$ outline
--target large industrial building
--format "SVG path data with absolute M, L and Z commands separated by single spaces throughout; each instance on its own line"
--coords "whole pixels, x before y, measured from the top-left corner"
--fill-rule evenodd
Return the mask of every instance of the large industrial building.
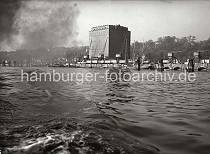
M 130 32 L 127 27 L 125 27 L 118 25 L 102 25 L 104 26 L 93 27 L 89 33 L 90 40 L 89 49 L 89 54 L 90 58 L 104 57 L 106 59 L 116 59 L 116 56 L 120 57 L 120 59 L 126 60 L 130 59 Z

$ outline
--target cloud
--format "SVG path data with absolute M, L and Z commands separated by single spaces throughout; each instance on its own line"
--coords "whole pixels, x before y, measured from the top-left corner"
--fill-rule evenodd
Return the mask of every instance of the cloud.
M 58 2 L 60 1 L 21 1 L 18 8 L 14 11 L 15 13 L 11 19 L 12 27 L 5 32 L 4 38 L 0 40 L 1 42 L 1 47 L 3 46 L 12 49 L 28 49 L 45 48 L 49 48 L 57 46 L 71 46 L 75 44 L 77 35 L 78 35 L 77 30 L 77 19 L 79 15 L 79 9 L 77 5 L 70 2 L 64 1 Z

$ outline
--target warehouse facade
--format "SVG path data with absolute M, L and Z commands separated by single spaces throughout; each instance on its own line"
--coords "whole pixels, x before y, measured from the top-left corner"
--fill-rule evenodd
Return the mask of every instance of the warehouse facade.
M 120 55 L 120 59 L 122 59 L 126 60 L 130 59 L 130 32 L 127 27 L 125 27 L 118 25 L 105 25 L 101 26 L 93 27 L 89 33 L 89 57 L 95 59 L 93 58 L 103 57 L 106 59 L 116 59 L 116 54 Z

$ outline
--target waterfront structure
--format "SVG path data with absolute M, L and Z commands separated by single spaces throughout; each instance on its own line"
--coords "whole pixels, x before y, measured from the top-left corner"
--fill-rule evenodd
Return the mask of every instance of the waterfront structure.
M 114 59 L 118 58 L 122 60 L 122 59 L 126 61 L 129 59 L 130 59 L 130 36 L 131 34 L 127 27 L 125 27 L 118 25 L 105 25 L 101 26 L 93 27 L 89 33 L 89 42 L 90 40 L 89 49 L 89 57 L 92 59 L 102 58 L 107 59 Z

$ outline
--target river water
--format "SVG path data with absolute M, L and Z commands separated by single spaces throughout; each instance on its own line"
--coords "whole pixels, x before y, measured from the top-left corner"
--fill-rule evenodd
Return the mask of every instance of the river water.
M 110 82 L 101 77 L 95 81 L 79 83 L 75 81 L 65 82 L 52 82 L 48 81 L 34 82 L 21 81 L 21 69 L 25 72 L 50 72 L 52 68 L 16 68 L 0 67 L 0 151 L 3 153 L 71 153 L 75 154 L 80 153 L 111 153 L 115 154 L 119 153 L 154 154 L 208 154 L 210 150 L 210 72 L 196 72 L 196 81 L 192 82 L 180 82 L 174 81 L 170 82 L 154 81 L 155 82 L 144 80 L 143 82 L 123 81 Z M 59 72 L 89 72 L 94 73 L 98 72 L 103 73 L 107 71 L 105 69 L 63 68 L 53 68 Z

